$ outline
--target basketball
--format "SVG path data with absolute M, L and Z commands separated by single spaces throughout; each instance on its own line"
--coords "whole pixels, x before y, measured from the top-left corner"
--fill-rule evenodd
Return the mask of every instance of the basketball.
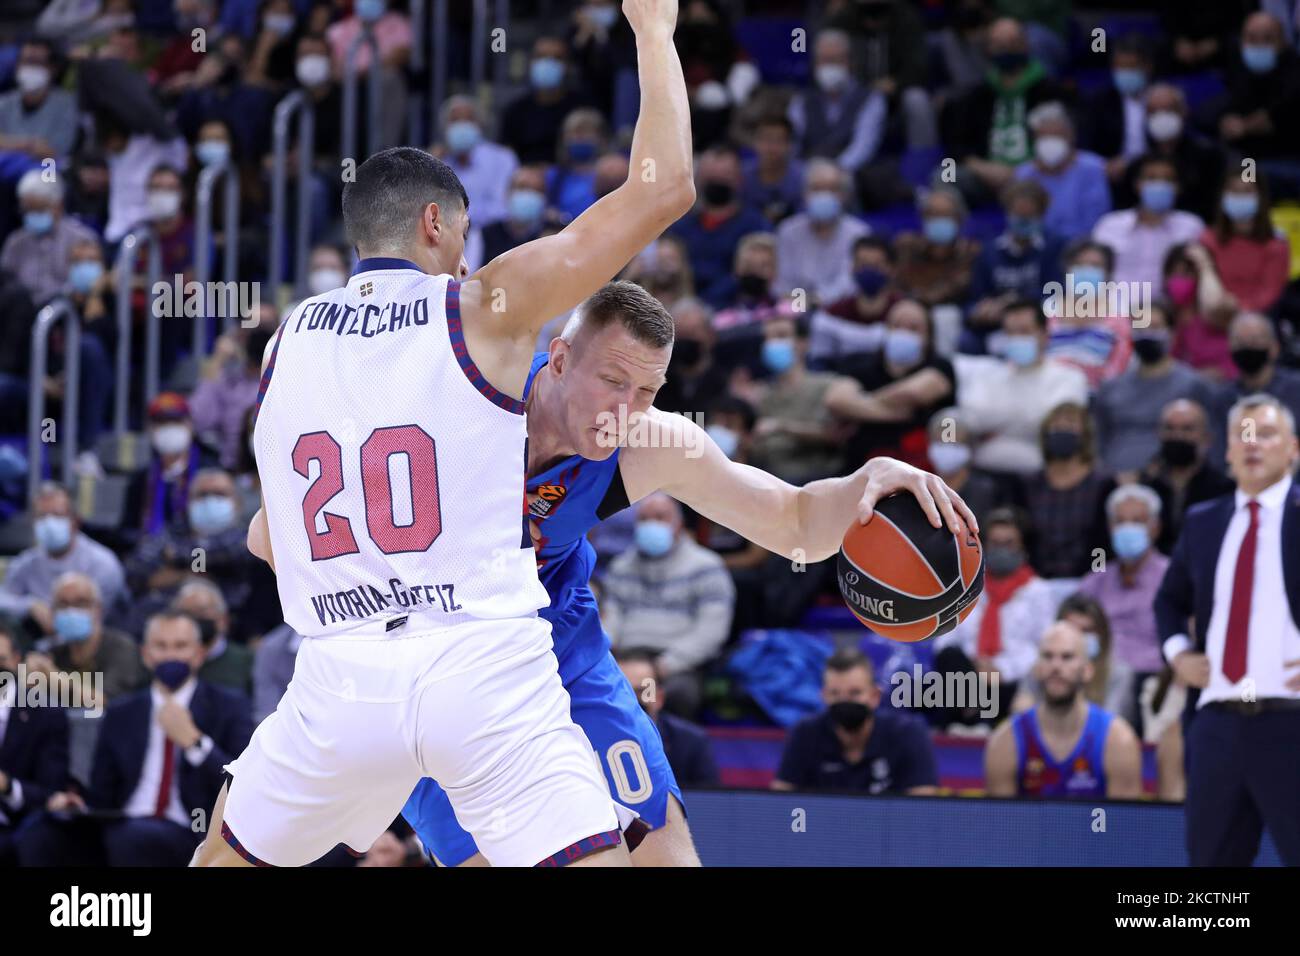
M 893 640 L 911 643 L 948 632 L 969 614 L 983 588 L 983 557 L 978 535 L 968 531 L 958 537 L 945 527 L 934 528 L 912 494 L 896 494 L 880 501 L 866 526 L 855 520 L 845 534 L 838 558 L 838 578 L 841 594 L 851 610 L 872 631 Z

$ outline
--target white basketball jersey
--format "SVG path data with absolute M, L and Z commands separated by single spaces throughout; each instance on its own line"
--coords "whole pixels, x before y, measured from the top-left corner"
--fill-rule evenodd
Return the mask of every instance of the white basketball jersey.
M 459 314 L 459 284 L 448 275 L 428 276 L 402 259 L 364 259 L 345 287 L 305 300 L 284 323 L 263 377 L 254 434 L 254 445 L 285 621 L 304 636 L 329 636 L 363 628 L 402 633 L 472 620 L 529 617 L 550 601 L 539 579 L 525 515 L 525 420 L 522 403 L 491 388 L 466 352 Z

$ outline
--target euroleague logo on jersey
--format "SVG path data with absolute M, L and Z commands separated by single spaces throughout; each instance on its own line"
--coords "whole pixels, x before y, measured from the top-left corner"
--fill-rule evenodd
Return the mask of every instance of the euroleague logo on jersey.
M 530 513 L 536 517 L 544 517 L 563 500 L 567 493 L 567 487 L 561 484 L 543 484 L 538 487 L 535 493 L 536 497 L 530 503 Z

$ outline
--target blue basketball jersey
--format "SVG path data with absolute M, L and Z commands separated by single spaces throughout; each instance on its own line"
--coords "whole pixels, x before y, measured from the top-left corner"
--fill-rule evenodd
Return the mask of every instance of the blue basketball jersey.
M 539 615 L 553 624 L 556 656 L 563 674 L 566 670 L 583 671 L 609 650 L 609 638 L 599 626 L 579 629 L 555 627 L 577 589 L 586 592 L 595 563 L 596 553 L 586 537 L 591 528 L 629 504 L 619 471 L 619 449 L 607 459 L 599 462 L 576 455 L 570 456 L 526 480 L 529 516 L 536 524 L 542 536 L 536 545 L 539 576 L 552 601 L 549 607 L 539 610 Z M 548 353 L 536 354 L 525 387 L 525 400 L 538 371 L 548 363 Z
M 1013 728 L 1017 749 L 1017 788 L 1021 795 L 1052 797 L 1066 796 L 1101 797 L 1106 796 L 1106 778 L 1104 766 L 1104 748 L 1113 714 L 1089 702 L 1087 719 L 1079 739 L 1071 753 L 1062 761 L 1055 760 L 1041 738 L 1037 718 L 1037 706 L 1013 717 Z

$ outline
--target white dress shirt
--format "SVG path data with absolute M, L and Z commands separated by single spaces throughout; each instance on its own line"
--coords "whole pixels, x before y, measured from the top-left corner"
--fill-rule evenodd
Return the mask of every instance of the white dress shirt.
M 150 715 L 149 736 L 139 780 L 136 788 L 123 809 L 128 817 L 154 817 L 164 764 L 164 745 L 167 737 L 156 717 L 167 701 L 156 682 L 150 688 L 152 706 Z M 188 828 L 192 824 L 191 816 L 181 805 L 179 791 L 179 770 L 181 756 L 194 766 L 201 764 L 213 747 L 213 741 L 204 734 L 197 745 L 182 751 L 178 746 L 173 765 L 173 775 L 166 818 Z M 192 678 L 174 693 L 175 702 L 189 709 L 196 688 L 196 680 Z
M 1205 651 L 1210 663 L 1209 683 L 1201 692 L 1197 707 L 1212 701 L 1241 701 L 1252 680 L 1255 699 L 1300 696 L 1284 686 L 1287 678 L 1296 668 L 1283 669 L 1284 662 L 1300 660 L 1300 634 L 1290 612 L 1282 567 L 1282 520 L 1292 482 L 1289 475 L 1254 496 L 1259 503 L 1254 577 L 1248 628 L 1247 667 L 1241 682 L 1232 683 L 1223 672 L 1223 659 L 1238 556 L 1250 522 L 1249 496 L 1238 489 L 1235 494 L 1235 510 L 1224 537 L 1215 569 L 1213 609 L 1205 633 Z M 1187 634 L 1168 637 L 1162 648 L 1168 661 L 1193 646 Z

